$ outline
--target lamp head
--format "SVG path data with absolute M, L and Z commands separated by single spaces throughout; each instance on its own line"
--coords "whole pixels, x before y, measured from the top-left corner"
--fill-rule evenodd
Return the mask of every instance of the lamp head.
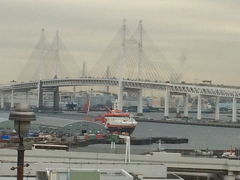
M 14 127 L 17 133 L 22 136 L 26 133 L 28 132 L 30 125 L 31 121 L 35 121 L 36 119 L 35 113 L 31 111 L 31 110 L 28 105 L 24 104 L 19 104 L 15 107 L 14 111 L 10 112 L 9 119 L 14 121 Z

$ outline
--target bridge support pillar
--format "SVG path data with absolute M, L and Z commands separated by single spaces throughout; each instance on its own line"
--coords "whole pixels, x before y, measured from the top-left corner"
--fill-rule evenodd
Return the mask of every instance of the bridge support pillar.
M 138 102 L 137 111 L 138 115 L 143 115 L 143 98 L 142 100 L 143 96 L 142 98 L 143 94 L 143 90 L 141 89 L 139 89 L 138 94 Z
M 217 122 L 220 118 L 219 117 L 219 107 L 220 97 L 218 97 L 220 96 L 216 97 L 216 101 L 215 112 L 215 120 L 217 120 Z
M 187 120 L 188 116 L 188 97 L 189 97 L 187 93 L 184 97 L 184 118 L 186 118 Z
M 164 113 L 164 117 L 167 118 L 169 117 L 169 105 L 170 97 L 170 93 L 168 89 L 166 89 L 165 94 L 165 104 Z
M 1 92 L 1 109 L 4 109 L 4 94 L 5 93 Z
M 54 102 L 53 107 L 54 105 L 53 109 L 54 107 L 54 111 L 59 111 L 59 103 L 60 99 L 59 92 L 59 87 L 56 87 L 55 91 L 54 92 Z
M 38 83 L 38 99 L 37 106 L 38 110 L 42 110 L 43 108 L 43 94 L 42 83 L 40 80 Z
M 117 103 L 118 101 L 118 110 L 121 110 L 122 112 L 123 104 L 123 93 L 122 80 L 119 80 L 118 84 L 119 83 L 118 99 Z
M 26 91 L 26 103 L 28 106 L 29 102 L 29 95 L 27 89 Z
M 237 116 L 236 103 L 236 99 L 237 98 L 233 97 L 232 110 L 232 122 L 235 122 L 233 123 L 237 122 Z
M 197 120 L 201 120 L 201 94 L 198 94 L 198 98 L 197 111 Z
M 11 93 L 11 97 L 10 108 L 13 109 L 14 107 L 14 90 L 12 88 Z

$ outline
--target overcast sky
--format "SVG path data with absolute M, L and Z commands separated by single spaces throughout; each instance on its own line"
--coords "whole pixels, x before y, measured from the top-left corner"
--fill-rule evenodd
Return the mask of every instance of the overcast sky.
M 76 61 L 80 64 L 83 59 L 93 64 L 97 61 L 121 25 L 123 17 L 127 19 L 127 24 L 130 30 L 134 30 L 137 26 L 138 20 L 143 19 L 143 26 L 170 63 L 176 67 L 180 56 L 183 51 L 187 57 L 184 76 L 185 81 L 190 81 L 213 80 L 214 83 L 240 85 L 240 12 L 240 0 L 120 0 L 30 0 L 0 0 L 0 7 L 0 83 L 4 83 L 17 78 L 33 49 L 40 37 L 41 28 L 45 28 L 48 39 L 52 39 L 56 30 L 59 30 L 62 38 L 69 51 Z

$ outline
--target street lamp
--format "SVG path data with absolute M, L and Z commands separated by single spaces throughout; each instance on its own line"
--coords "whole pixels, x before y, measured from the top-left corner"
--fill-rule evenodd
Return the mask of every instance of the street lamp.
M 9 116 L 9 120 L 13 120 L 14 122 L 14 127 L 18 135 L 20 140 L 19 145 L 17 151 L 18 151 L 17 166 L 17 180 L 23 180 L 23 176 L 24 160 L 24 146 L 23 141 L 24 133 L 25 135 L 28 131 L 30 126 L 30 122 L 36 120 L 36 118 L 35 113 L 30 110 L 29 106 L 28 106 L 24 104 L 18 104 L 15 108 L 15 110 L 11 112 Z
M 119 135 L 119 139 L 120 138 L 124 139 L 126 144 L 125 153 L 125 163 L 130 163 L 130 153 L 131 155 L 130 150 L 130 143 L 131 145 L 130 140 L 130 136 L 123 135 Z

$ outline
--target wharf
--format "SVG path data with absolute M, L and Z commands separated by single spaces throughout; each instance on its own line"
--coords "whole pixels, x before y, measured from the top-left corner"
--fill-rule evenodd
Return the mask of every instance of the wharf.
M 173 124 L 188 125 L 205 126 L 219 127 L 234 128 L 240 128 L 240 124 L 238 123 L 221 122 L 210 120 L 212 119 L 206 120 L 200 120 L 202 121 L 194 120 L 185 120 L 165 119 L 161 119 L 159 120 L 153 119 L 137 118 L 136 120 L 139 122 L 145 122 L 160 123 Z
M 170 137 L 156 137 L 140 138 L 136 138 L 132 137 L 131 140 L 131 144 L 134 145 L 145 145 L 155 143 L 159 143 L 160 140 L 161 144 L 181 144 L 188 143 L 188 139 L 186 138 Z
M 161 142 L 161 144 L 184 144 L 188 143 L 188 138 L 169 137 L 149 137 L 141 138 L 131 137 L 131 144 L 134 145 L 142 145 L 159 144 L 157 143 Z M 89 139 L 81 141 L 75 142 L 74 141 L 70 142 L 72 146 L 81 147 L 90 145 L 95 144 L 110 144 L 111 142 L 112 141 L 108 138 L 104 138 L 106 139 Z M 116 144 L 125 144 L 124 140 L 122 139 L 117 138 L 116 140 Z M 65 144 L 68 145 L 68 143 Z

